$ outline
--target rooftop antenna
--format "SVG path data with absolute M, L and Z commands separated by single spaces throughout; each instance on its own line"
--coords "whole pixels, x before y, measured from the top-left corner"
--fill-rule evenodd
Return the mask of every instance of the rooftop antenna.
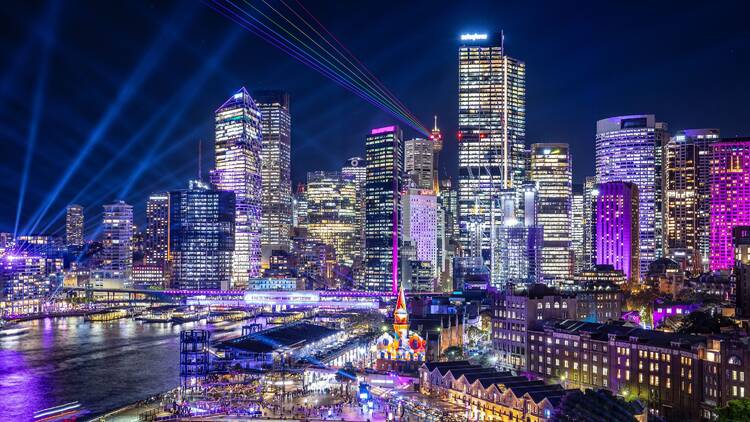
M 198 180 L 202 182 L 202 139 L 199 138 L 198 153 Z
M 501 29 L 501 52 L 504 56 L 504 30 Z
M 433 131 L 437 131 L 438 130 L 437 121 L 437 115 L 434 115 L 434 127 Z

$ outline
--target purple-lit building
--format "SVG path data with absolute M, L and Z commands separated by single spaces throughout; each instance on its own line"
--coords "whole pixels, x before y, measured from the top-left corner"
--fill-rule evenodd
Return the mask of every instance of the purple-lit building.
M 610 182 L 597 185 L 599 193 L 596 200 L 596 264 L 610 264 L 616 269 L 624 272 L 626 279 L 630 282 L 637 282 L 640 278 L 639 217 L 639 193 L 635 184 L 628 182 Z
M 372 130 L 366 140 L 366 158 L 367 166 L 365 186 L 365 275 L 362 289 L 397 293 L 400 222 L 403 157 L 402 130 L 397 126 L 387 126 Z
M 745 226 L 750 225 L 750 137 L 724 139 L 712 145 L 710 203 L 710 270 L 730 270 L 734 265 L 733 236 L 732 231 L 735 226 Z
M 662 256 L 662 183 L 662 148 L 668 140 L 667 124 L 656 121 L 655 116 L 650 114 L 621 116 L 598 120 L 596 130 L 596 175 L 598 183 L 619 182 L 631 182 L 637 186 L 639 197 L 639 232 L 641 272 L 645 273 L 650 263 Z
M 215 112 L 215 154 L 216 168 L 211 174 L 211 180 L 218 190 L 234 192 L 236 197 L 236 209 L 234 249 L 232 264 L 232 287 L 245 287 L 251 278 L 260 276 L 261 251 L 262 194 L 261 157 L 262 144 L 261 121 L 261 112 L 253 99 L 244 86 L 222 104 Z

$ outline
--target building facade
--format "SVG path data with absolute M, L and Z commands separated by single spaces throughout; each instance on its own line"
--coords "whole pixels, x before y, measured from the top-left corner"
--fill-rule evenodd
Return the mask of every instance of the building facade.
M 572 248 L 572 234 L 571 230 L 572 222 L 571 210 L 572 200 L 572 162 L 568 145 L 556 143 L 539 143 L 531 145 L 531 159 L 529 179 L 537 185 L 537 223 L 544 231 L 541 268 L 542 276 L 545 280 L 563 282 L 572 281 L 573 267 L 574 260 Z
M 402 241 L 412 243 L 415 249 L 415 256 L 417 261 L 429 262 L 433 271 L 433 278 L 437 277 L 438 261 L 438 241 L 437 230 L 438 206 L 436 197 L 431 189 L 421 190 L 412 188 L 407 191 L 407 195 L 403 196 L 403 210 Z
M 156 193 L 149 196 L 146 206 L 146 223 L 144 253 L 144 262 L 148 265 L 164 266 L 168 259 L 169 255 L 169 193 Z
M 275 91 L 254 91 L 254 97 L 261 116 L 262 148 L 261 152 L 262 200 L 261 244 L 264 251 L 264 256 L 270 255 L 269 251 L 274 249 L 289 250 L 292 215 L 291 172 L 291 130 L 290 97 L 287 92 Z
M 750 137 L 723 139 L 713 144 L 712 149 L 710 172 L 710 269 L 714 271 L 731 269 L 734 264 L 734 253 L 732 243 L 732 231 L 734 227 L 750 225 Z
M 636 185 L 639 193 L 639 220 L 641 273 L 646 274 L 649 263 L 662 256 L 662 179 L 662 149 L 668 138 L 667 125 L 656 121 L 654 116 L 645 114 L 613 117 L 597 121 L 596 148 L 596 175 L 598 183 L 619 182 L 629 182 Z
M 246 286 L 250 277 L 260 276 L 262 209 L 262 183 L 261 156 L 262 146 L 261 113 L 256 103 L 245 88 L 241 88 L 215 111 L 215 139 L 216 169 L 211 173 L 212 181 L 218 190 L 234 192 L 236 200 L 235 234 L 232 279 L 233 286 L 240 287 Z
M 690 129 L 679 131 L 671 138 L 664 148 L 664 232 L 666 256 L 681 264 L 683 268 L 698 274 L 708 262 L 710 214 L 710 163 L 711 145 L 719 139 L 719 129 Z
M 362 288 L 367 290 L 396 292 L 398 279 L 399 257 L 399 237 L 401 222 L 401 201 L 403 158 L 403 145 L 401 129 L 396 125 L 373 129 L 366 139 L 366 154 L 367 168 L 365 189 L 365 275 Z
M 104 206 L 102 233 L 101 265 L 99 269 L 104 273 L 103 278 L 107 279 L 127 281 L 130 277 L 133 263 L 133 257 L 131 245 L 133 236 L 133 207 L 122 201 Z
M 458 55 L 459 62 L 458 159 L 458 190 L 460 240 L 465 255 L 481 256 L 487 261 L 491 253 L 492 206 L 501 189 L 511 188 L 516 184 L 522 183 L 524 170 L 523 153 L 525 137 L 525 63 L 505 54 L 502 34 L 462 34 Z
M 357 198 L 355 181 L 352 176 L 336 172 L 327 172 L 317 171 L 308 173 L 306 194 L 308 210 L 307 217 L 308 239 L 330 245 L 334 248 L 338 260 L 341 264 L 351 267 L 360 249 L 359 237 L 357 229 Z
M 208 185 L 199 181 L 192 181 L 188 189 L 170 192 L 170 250 L 172 258 L 172 284 L 175 289 L 229 289 L 232 276 L 232 261 L 235 249 L 235 222 L 236 214 L 235 193 L 211 189 Z
M 598 194 L 596 202 L 596 237 L 597 265 L 606 264 L 612 265 L 615 269 L 623 271 L 627 280 L 632 283 L 639 283 L 641 265 L 640 261 L 639 234 L 639 192 L 635 184 L 627 182 L 609 182 L 598 185 Z
M 434 142 L 432 139 L 418 138 L 414 138 L 404 141 L 404 171 L 405 175 L 409 180 L 409 186 L 422 190 L 432 190 L 434 179 Z
M 84 208 L 80 205 L 72 204 L 67 206 L 66 211 L 65 239 L 65 243 L 68 248 L 81 249 L 84 244 Z

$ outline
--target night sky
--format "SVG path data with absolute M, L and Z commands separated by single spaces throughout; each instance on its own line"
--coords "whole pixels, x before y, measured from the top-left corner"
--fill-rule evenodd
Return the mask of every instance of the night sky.
M 72 201 L 85 206 L 89 232 L 100 222 L 102 204 L 121 198 L 136 206 L 136 222 L 144 221 L 144 202 L 150 192 L 183 188 L 197 173 L 198 140 L 202 138 L 204 175 L 213 165 L 212 112 L 238 88 L 287 90 L 292 98 L 292 163 L 294 184 L 305 179 L 307 170 L 338 170 L 347 157 L 364 154 L 364 137 L 370 128 L 395 123 L 393 118 L 269 45 L 200 2 L 69 1 L 13 2 L 0 10 L 0 96 L 0 230 L 13 232 L 17 225 L 19 233 L 60 231 L 64 206 Z M 750 29 L 747 6 L 729 2 L 610 2 L 328 1 L 304 2 L 305 6 L 429 127 L 436 113 L 446 142 L 442 171 L 449 176 L 456 173 L 457 53 L 459 33 L 505 31 L 507 54 L 527 62 L 527 142 L 566 142 L 572 145 L 575 182 L 593 174 L 595 120 L 620 114 L 653 113 L 673 131 L 685 128 L 719 127 L 723 136 L 749 135 Z

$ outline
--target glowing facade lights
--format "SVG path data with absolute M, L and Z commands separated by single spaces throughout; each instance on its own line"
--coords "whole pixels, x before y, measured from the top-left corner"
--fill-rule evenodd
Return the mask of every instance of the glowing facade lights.
M 629 282 L 633 283 L 638 282 L 640 277 L 639 216 L 639 194 L 636 184 L 628 182 L 610 182 L 600 184 L 598 188 L 600 193 L 596 198 L 596 250 L 597 256 L 596 263 L 613 265 L 615 269 L 623 271 Z
M 710 269 L 714 271 L 731 269 L 734 265 L 733 237 L 732 231 L 735 226 L 750 226 L 750 137 L 724 139 L 712 145 L 710 172 Z
M 262 137 L 261 130 L 261 114 L 255 102 L 243 87 L 215 111 L 215 144 L 216 168 L 211 175 L 213 182 L 219 190 L 235 192 L 236 198 L 235 237 L 233 263 L 233 286 L 246 286 L 250 278 L 260 276 L 262 199 L 261 164 Z
M 656 152 L 661 150 L 668 137 L 667 125 L 656 121 L 654 115 L 630 115 L 602 119 L 597 122 L 596 145 L 596 174 L 599 183 L 616 182 L 631 182 L 637 186 L 640 203 L 639 209 L 641 274 L 648 272 L 648 265 L 662 255 L 662 154 Z
M 470 41 L 487 40 L 489 36 L 485 33 L 468 33 L 466 34 L 461 34 L 460 38 L 462 42 L 463 41 Z
M 397 293 L 399 242 L 403 159 L 402 132 L 398 126 L 389 126 L 387 130 L 384 128 L 374 129 L 366 139 L 366 153 L 367 169 L 365 189 L 365 242 L 366 246 L 365 259 L 365 273 L 363 289 Z

